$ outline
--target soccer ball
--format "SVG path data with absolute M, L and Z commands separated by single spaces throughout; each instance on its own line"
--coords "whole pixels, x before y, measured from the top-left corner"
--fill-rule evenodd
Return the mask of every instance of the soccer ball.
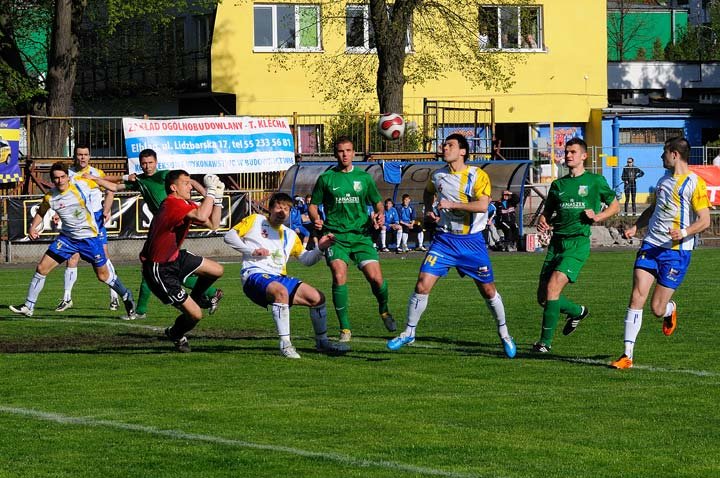
M 381 135 L 388 140 L 396 140 L 403 136 L 405 129 L 405 121 L 401 115 L 394 113 L 380 115 L 378 123 L 378 130 Z

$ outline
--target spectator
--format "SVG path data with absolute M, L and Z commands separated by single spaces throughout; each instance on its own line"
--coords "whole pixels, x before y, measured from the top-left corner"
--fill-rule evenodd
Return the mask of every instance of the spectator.
M 401 244 L 402 250 L 399 248 L 395 253 L 408 252 L 409 250 L 407 243 L 410 232 L 417 232 L 417 245 L 416 250 L 421 251 L 426 251 L 427 249 L 423 246 L 424 238 L 424 231 L 421 223 L 416 218 L 414 208 L 410 205 L 411 201 L 411 198 L 409 194 L 403 194 L 402 199 L 402 203 L 398 210 L 400 224 L 402 228 L 402 239 Z
M 498 217 L 499 220 L 498 225 L 504 234 L 502 250 L 509 251 L 515 251 L 517 246 L 518 234 L 518 229 L 516 207 L 519 203 L 519 199 L 518 195 L 508 190 L 503 191 L 501 200 L 495 204 L 499 212 Z
M 493 134 L 492 139 L 492 151 L 491 160 L 506 160 L 506 158 L 501 154 L 502 140 L 498 138 Z
M 624 186 L 625 199 L 624 210 L 626 216 L 628 213 L 628 202 L 631 202 L 633 216 L 637 215 L 636 204 L 636 180 L 644 175 L 643 171 L 635 166 L 633 157 L 628 157 L 626 166 L 623 169 L 621 178 L 623 182 Z
M 495 225 L 495 221 L 497 210 L 495 203 L 491 202 L 488 204 L 487 215 L 487 223 L 486 227 L 483 232 L 487 246 L 493 250 L 498 250 L 500 247 L 500 238 L 499 234 Z
M 386 244 L 387 234 L 390 231 L 394 231 L 396 238 L 396 250 L 401 250 L 402 230 L 399 220 L 399 215 L 397 210 L 394 206 L 392 199 L 388 198 L 384 202 L 385 212 L 385 223 L 380 230 L 381 252 L 389 252 L 389 249 Z

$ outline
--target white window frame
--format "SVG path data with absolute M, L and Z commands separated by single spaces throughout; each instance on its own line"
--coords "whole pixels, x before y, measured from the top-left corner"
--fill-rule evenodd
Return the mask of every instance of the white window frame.
M 277 4 L 259 3 L 253 5 L 253 22 L 257 9 L 271 10 L 272 34 L 272 46 L 258 46 L 254 44 L 255 40 L 254 31 L 253 34 L 253 52 L 322 52 L 321 22 L 320 19 L 320 6 L 308 4 Z M 277 26 L 277 6 L 283 7 L 294 6 L 295 36 L 295 47 L 291 48 L 279 47 L 278 31 Z M 312 8 L 316 10 L 316 33 L 318 41 L 317 46 L 309 47 L 298 46 L 300 42 L 301 29 L 300 24 L 300 8 Z
M 346 53 L 357 54 L 376 54 L 378 49 L 369 47 L 371 22 L 369 8 L 369 4 L 354 4 L 348 3 L 345 8 L 347 13 L 349 10 L 362 11 L 363 25 L 363 37 L 364 39 L 362 47 L 352 46 L 347 46 L 347 30 L 346 33 L 345 40 L 346 44 L 345 49 Z M 412 42 L 412 32 L 411 27 L 409 27 L 406 36 L 406 53 L 413 53 Z
M 488 38 L 483 39 L 480 31 L 478 34 L 478 42 L 480 50 L 496 51 L 519 52 L 545 52 L 544 39 L 544 22 L 543 9 L 541 5 L 481 5 L 480 11 L 492 8 L 496 10 L 497 23 L 496 28 L 498 43 L 498 47 L 491 47 L 487 46 Z M 502 18 L 501 11 L 504 9 L 517 9 L 517 21 L 518 29 L 517 43 L 521 47 L 507 47 L 502 45 Z M 522 9 L 532 9 L 537 11 L 537 38 L 535 38 L 536 47 L 524 47 L 522 39 L 523 33 L 521 30 L 522 26 Z

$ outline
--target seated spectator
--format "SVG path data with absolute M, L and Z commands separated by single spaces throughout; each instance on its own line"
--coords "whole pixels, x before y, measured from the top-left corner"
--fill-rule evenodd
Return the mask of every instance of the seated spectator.
M 402 199 L 402 204 L 398 207 L 399 221 L 402 228 L 402 237 L 401 244 L 402 250 L 398 249 L 395 253 L 408 252 L 409 250 L 407 243 L 410 232 L 417 232 L 417 245 L 416 250 L 421 251 L 426 251 L 427 249 L 423 246 L 424 238 L 424 231 L 421 222 L 416 219 L 414 208 L 410 205 L 411 201 L 411 198 L 409 194 L 403 194 Z
M 487 213 L 488 218 L 486 227 L 483 233 L 488 248 L 492 250 L 497 250 L 501 249 L 500 242 L 500 237 L 495 224 L 497 209 L 494 203 L 490 202 L 488 206 Z
M 385 221 L 380 230 L 381 252 L 389 252 L 386 241 L 388 231 L 395 233 L 396 239 L 396 250 L 401 250 L 402 231 L 402 227 L 400 224 L 399 215 L 397 210 L 394 206 L 392 199 L 388 198 L 384 201 L 385 215 Z
M 301 197 L 297 196 L 294 201 L 294 205 L 291 209 L 290 220 L 290 227 L 298 236 L 302 240 L 303 246 L 307 247 L 310 236 L 309 230 L 303 225 L 301 210 L 305 203 Z

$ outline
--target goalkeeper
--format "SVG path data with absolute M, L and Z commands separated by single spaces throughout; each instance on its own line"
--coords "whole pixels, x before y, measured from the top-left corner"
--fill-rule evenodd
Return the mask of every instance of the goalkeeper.
M 157 214 L 161 204 L 167 196 L 165 189 L 165 179 L 170 170 L 157 170 L 158 162 L 156 152 L 150 148 L 140 151 L 139 158 L 140 168 L 144 170 L 142 174 L 131 174 L 123 182 L 117 183 L 107 178 L 88 177 L 105 188 L 116 192 L 127 191 L 135 191 L 140 192 L 146 204 L 153 215 Z M 141 282 L 139 296 L 137 301 L 136 318 L 146 318 L 147 314 L 148 303 L 152 294 L 144 277 Z M 220 288 L 210 287 L 206 291 L 203 303 L 212 315 L 215 312 L 224 293 Z M 192 288 L 197 284 L 198 276 L 194 274 L 187 277 L 184 282 L 185 287 Z M 202 195 L 205 195 L 205 188 L 196 181 L 191 179 L 191 183 L 194 189 Z
M 151 290 L 163 303 L 172 305 L 181 311 L 173 326 L 165 329 L 165 335 L 174 342 L 176 349 L 181 352 L 190 352 L 190 347 L 185 334 L 194 328 L 202 317 L 202 302 L 204 293 L 223 273 L 223 266 L 212 260 L 195 255 L 184 249 L 180 248 L 192 224 L 202 225 L 213 230 L 218 227 L 220 220 L 224 187 L 216 175 L 206 175 L 204 179 L 206 194 L 200 206 L 190 200 L 193 187 L 188 173 L 182 170 L 173 170 L 168 173 L 165 182 L 165 189 L 168 194 L 151 223 L 148 237 L 140 254 L 143 275 Z M 189 296 L 184 288 L 181 281 L 192 273 L 196 273 L 199 277 Z

